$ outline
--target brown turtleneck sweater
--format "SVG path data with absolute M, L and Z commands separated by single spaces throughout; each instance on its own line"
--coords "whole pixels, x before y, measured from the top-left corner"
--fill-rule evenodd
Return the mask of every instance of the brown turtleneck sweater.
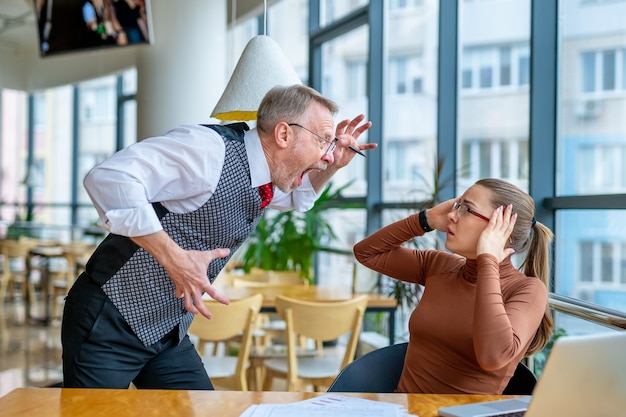
M 525 276 L 513 266 L 508 258 L 499 265 L 495 257 L 483 254 L 473 261 L 442 251 L 413 249 L 402 246 L 406 241 L 424 234 L 416 214 L 381 229 L 355 245 L 354 252 L 358 261 L 369 268 L 396 279 L 424 285 L 424 292 L 409 321 L 410 339 L 404 366 L 397 390 L 410 393 L 445 393 L 500 394 L 506 386 L 516 367 L 534 337 L 544 314 L 548 295 L 546 287 L 539 279 Z

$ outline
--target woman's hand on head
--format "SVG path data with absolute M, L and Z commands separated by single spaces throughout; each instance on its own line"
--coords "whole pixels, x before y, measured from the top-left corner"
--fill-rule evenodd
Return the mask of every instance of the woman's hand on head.
M 512 203 L 504 207 L 501 206 L 495 209 L 490 218 L 489 222 L 481 234 L 477 244 L 477 255 L 487 253 L 496 257 L 499 263 L 513 254 L 515 250 L 507 246 L 517 218 L 517 214 L 512 213 Z

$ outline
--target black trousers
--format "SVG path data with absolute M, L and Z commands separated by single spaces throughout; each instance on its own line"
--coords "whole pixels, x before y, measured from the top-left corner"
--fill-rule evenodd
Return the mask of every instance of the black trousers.
M 84 273 L 78 279 L 68 294 L 65 304 L 62 326 L 63 366 L 64 387 L 114 388 L 127 389 L 132 381 L 137 388 L 161 389 L 212 390 L 213 386 L 207 374 L 200 357 L 187 336 L 178 344 L 178 327 L 162 339 L 149 347 L 143 345 L 99 286 Z

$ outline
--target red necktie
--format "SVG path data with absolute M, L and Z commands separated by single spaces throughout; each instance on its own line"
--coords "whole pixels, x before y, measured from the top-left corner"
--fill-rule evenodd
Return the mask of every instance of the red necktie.
M 272 183 L 268 183 L 263 185 L 258 188 L 260 197 L 261 197 L 261 203 L 260 208 L 263 209 L 269 204 L 273 197 L 273 188 Z

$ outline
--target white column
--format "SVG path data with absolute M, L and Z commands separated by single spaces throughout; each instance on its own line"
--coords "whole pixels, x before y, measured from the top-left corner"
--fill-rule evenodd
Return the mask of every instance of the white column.
M 178 124 L 191 124 L 215 122 L 210 116 L 213 109 L 226 85 L 229 76 L 226 72 L 227 30 L 226 0 L 150 0 L 154 43 L 150 46 L 142 47 L 137 58 L 138 83 L 137 94 L 137 139 L 141 140 L 147 137 L 161 134 Z

